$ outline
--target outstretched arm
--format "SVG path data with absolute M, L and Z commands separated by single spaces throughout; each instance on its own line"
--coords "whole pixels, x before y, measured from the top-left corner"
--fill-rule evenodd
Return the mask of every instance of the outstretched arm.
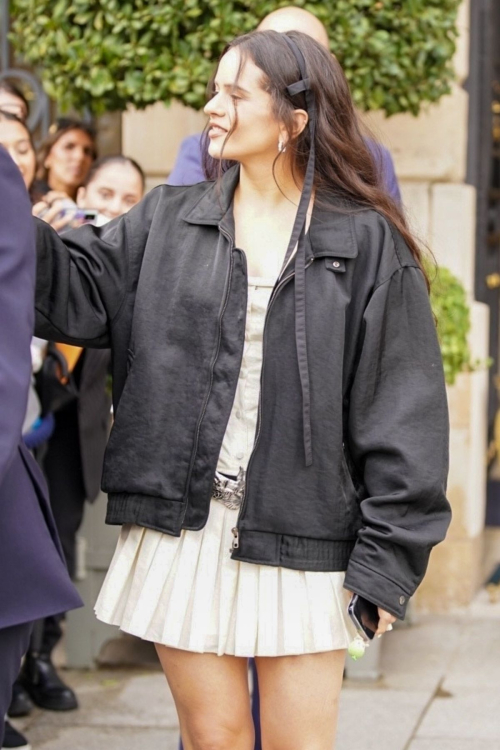
M 44 221 L 36 219 L 37 267 L 36 298 L 36 334 L 43 338 L 92 348 L 106 348 L 110 346 L 110 325 L 119 312 L 129 290 L 140 267 L 137 259 L 144 251 L 151 222 L 160 194 L 160 190 L 154 190 L 128 213 L 99 228 L 88 225 L 70 231 L 60 236 Z

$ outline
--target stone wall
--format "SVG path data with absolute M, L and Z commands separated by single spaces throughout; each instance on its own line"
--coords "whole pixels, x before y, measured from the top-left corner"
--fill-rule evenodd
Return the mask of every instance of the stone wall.
M 201 131 L 205 124 L 206 119 L 203 114 L 176 103 L 166 107 L 162 102 L 141 111 L 137 111 L 132 108 L 122 116 L 122 141 L 123 153 L 136 159 L 144 170 L 147 176 L 147 189 L 163 183 L 172 169 L 181 141 L 187 136 Z

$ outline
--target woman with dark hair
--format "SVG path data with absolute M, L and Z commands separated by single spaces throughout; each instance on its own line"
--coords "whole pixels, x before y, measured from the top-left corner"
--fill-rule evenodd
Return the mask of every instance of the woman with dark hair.
M 219 63 L 209 104 L 209 154 L 220 161 L 218 180 L 189 187 L 159 186 L 127 214 L 102 228 L 83 227 L 61 238 L 38 221 L 38 333 L 86 346 L 112 346 L 115 419 L 106 455 L 102 487 L 108 494 L 107 523 L 123 525 L 116 552 L 96 606 L 97 617 L 154 642 L 177 705 L 184 747 L 248 750 L 254 746 L 247 675 L 247 657 L 255 657 L 260 684 L 263 745 L 269 748 L 333 748 L 345 653 L 353 633 L 345 609 L 352 591 L 378 606 L 380 636 L 396 618 L 404 619 L 408 600 L 423 578 L 431 548 L 444 538 L 451 514 L 446 497 L 448 423 L 443 371 L 421 255 L 401 213 L 379 184 L 379 173 L 359 130 L 347 82 L 338 62 L 316 42 L 303 34 L 266 31 L 242 36 L 229 45 Z
M 38 151 L 36 179 L 33 185 L 32 194 L 34 201 L 33 214 L 49 223 L 59 232 L 78 226 L 82 223 L 76 202 L 77 191 L 84 183 L 97 156 L 94 129 L 84 122 L 67 118 L 60 118 L 50 127 L 49 132 Z
M 60 118 L 49 128 L 49 132 L 38 151 L 38 161 L 36 190 L 42 195 L 52 191 L 62 194 L 74 201 L 79 187 L 83 184 L 94 161 L 97 157 L 97 151 L 94 128 L 82 121 L 66 118 Z
M 145 188 L 145 175 L 139 164 L 131 158 L 121 155 L 113 155 L 100 158 L 92 165 L 82 186 L 78 189 L 76 201 L 80 208 L 97 210 L 100 216 L 99 224 L 122 215 L 139 202 L 143 196 Z
M 15 115 L 24 122 L 28 117 L 29 111 L 29 107 L 27 99 L 19 88 L 5 79 L 0 81 L 0 109 L 4 111 L 9 112 Z

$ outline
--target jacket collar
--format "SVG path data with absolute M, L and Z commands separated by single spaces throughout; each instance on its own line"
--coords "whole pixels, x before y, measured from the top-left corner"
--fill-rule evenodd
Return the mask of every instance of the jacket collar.
M 357 256 L 358 250 L 354 230 L 352 210 L 348 212 L 341 211 L 337 206 L 332 204 L 332 209 L 314 206 L 308 234 L 310 248 L 314 257 L 334 256 L 338 257 L 353 258 Z M 187 213 L 182 219 L 191 224 L 217 226 L 234 236 L 234 223 L 232 213 L 232 204 L 234 192 L 239 180 L 239 165 L 235 165 L 225 172 L 221 180 L 220 187 L 214 182 L 207 183 L 207 188 L 199 200 Z

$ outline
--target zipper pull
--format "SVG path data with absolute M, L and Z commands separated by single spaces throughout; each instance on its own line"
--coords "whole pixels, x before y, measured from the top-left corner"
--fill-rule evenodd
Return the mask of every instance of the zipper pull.
M 233 527 L 232 530 L 231 529 L 234 538 L 233 539 L 230 551 L 231 552 L 239 548 L 239 531 L 237 527 Z

